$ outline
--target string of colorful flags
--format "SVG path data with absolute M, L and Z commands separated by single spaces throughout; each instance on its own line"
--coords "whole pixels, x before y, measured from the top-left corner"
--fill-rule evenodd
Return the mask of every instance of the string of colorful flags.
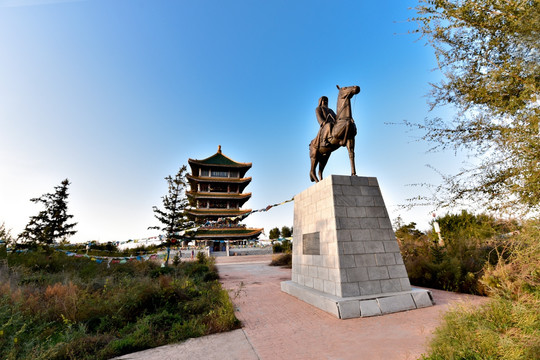
M 110 263 L 124 263 L 136 260 L 141 261 L 168 257 L 166 253 L 156 253 L 125 257 L 117 257 L 97 256 L 84 254 L 84 255 L 74 252 L 62 249 L 54 249 L 57 251 L 65 252 L 67 256 L 82 257 L 86 257 L 101 264 L 105 259 L 110 267 Z M 214 221 L 207 221 L 204 225 L 191 227 L 176 233 L 174 235 L 183 236 L 188 232 L 195 233 L 202 227 L 215 226 L 230 221 L 240 221 L 255 213 L 262 212 L 266 212 L 275 207 L 294 201 L 294 197 L 290 199 L 279 203 L 266 206 L 265 208 L 257 209 L 241 215 L 229 217 L 221 217 Z M 157 241 L 161 243 L 165 241 L 166 237 L 163 235 L 158 235 L 144 238 L 132 239 L 124 241 L 117 241 L 111 242 L 117 246 L 131 243 L 145 243 Z M 14 252 L 19 253 L 28 251 L 28 249 L 18 249 Z M 82 244 L 65 244 L 62 246 L 79 246 Z M 8 243 L 4 240 L 0 240 L 0 244 Z

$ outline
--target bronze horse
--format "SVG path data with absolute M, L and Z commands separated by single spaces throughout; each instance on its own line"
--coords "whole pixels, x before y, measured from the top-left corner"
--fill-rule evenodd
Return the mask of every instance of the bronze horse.
M 311 164 L 310 177 L 311 181 L 318 182 L 322 177 L 323 171 L 327 163 L 331 153 L 342 146 L 346 146 L 348 150 L 351 166 L 351 176 L 356 175 L 355 164 L 355 155 L 354 150 L 357 131 L 356 126 L 352 117 L 351 105 L 350 101 L 352 97 L 360 92 L 360 87 L 356 86 L 340 87 L 336 85 L 339 91 L 337 102 L 337 114 L 334 121 L 329 121 L 330 131 L 326 131 L 326 137 L 322 124 L 317 137 L 309 145 Z M 319 165 L 318 173 L 319 179 L 316 174 L 316 166 Z M 334 113 L 329 109 L 330 113 Z

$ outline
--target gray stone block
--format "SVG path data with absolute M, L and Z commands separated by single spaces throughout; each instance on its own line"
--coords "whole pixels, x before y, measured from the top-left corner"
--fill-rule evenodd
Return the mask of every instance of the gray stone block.
M 378 181 L 376 177 L 367 177 L 368 181 L 368 185 L 370 186 L 374 186 L 379 187 L 379 185 Z
M 388 272 L 390 276 L 390 278 L 407 278 L 408 276 L 406 269 L 404 265 L 391 265 L 389 266 L 388 267 Z
M 329 280 L 329 269 L 324 267 L 318 267 L 317 270 L 317 278 L 325 280 Z
M 383 314 L 385 314 L 415 309 L 416 307 L 411 294 L 407 293 L 407 294 L 391 296 L 378 299 L 379 305 Z
M 350 231 L 349 229 L 351 236 L 351 241 L 368 241 L 372 240 L 371 230 L 367 229 L 351 229 Z
M 313 281 L 313 277 L 307 276 L 305 276 L 304 279 L 304 286 L 311 288 L 315 287 L 314 286 Z
M 347 207 L 356 206 L 356 202 L 355 197 L 348 196 L 344 195 L 334 195 L 334 204 L 337 206 L 343 206 Z
M 360 290 L 358 284 L 359 283 L 347 283 L 343 282 L 345 283 L 341 283 L 341 294 L 337 294 L 338 296 L 345 297 L 349 297 L 360 296 Z
M 351 268 L 356 267 L 354 256 L 355 255 L 341 255 L 339 258 L 340 263 L 339 266 L 341 268 Z
M 340 316 L 343 319 L 356 318 L 360 317 L 360 303 L 357 299 L 353 301 L 346 301 L 340 302 L 338 303 Z
M 360 187 L 362 191 L 362 195 L 368 196 L 381 197 L 381 194 L 379 188 L 374 186 L 363 186 L 361 187 Z
M 343 250 L 343 254 L 353 254 L 353 255 L 357 254 L 361 254 L 365 253 L 364 247 L 364 243 L 362 242 L 349 242 L 347 243 L 342 243 L 341 246 Z
M 361 316 L 363 317 L 367 317 L 381 315 L 382 313 L 378 303 L 377 300 L 362 300 L 364 301 L 360 301 L 360 308 Z
M 365 251 L 367 254 L 374 253 L 383 253 L 385 252 L 383 243 L 381 242 L 372 241 L 368 242 L 365 242 L 364 245 Z
M 355 228 L 368 229 L 378 229 L 380 228 L 378 218 L 360 218 L 358 222 L 358 226 Z
M 374 197 L 370 196 L 356 196 L 355 199 L 356 206 L 367 207 L 375 206 L 375 204 Z
M 401 284 L 400 279 L 389 279 L 385 280 L 380 280 L 381 289 L 382 293 L 386 293 L 401 292 Z
M 376 266 L 377 264 L 375 256 L 375 254 L 362 254 L 360 255 L 355 255 L 355 260 L 356 266 L 361 267 Z
M 370 208 L 360 207 L 351 207 L 347 208 L 347 217 L 353 218 L 366 217 L 369 212 L 365 209 L 369 209 Z
M 379 223 L 379 227 L 382 229 L 391 229 L 392 227 L 392 226 L 391 222 L 389 218 L 385 218 L 381 217 L 379 219 L 378 217 Z
M 388 216 L 384 207 L 380 207 L 372 206 L 374 207 L 365 208 L 366 217 L 384 218 L 386 217 L 387 218 Z
M 391 253 L 400 252 L 399 246 L 396 239 L 392 241 L 385 241 L 383 242 L 385 251 Z
M 317 279 L 317 278 L 313 280 L 313 288 L 319 291 L 324 291 L 324 283 L 323 279 Z
M 394 254 L 390 253 L 377 253 L 379 254 L 375 254 L 376 260 L 376 264 L 380 266 L 383 265 L 395 265 L 395 259 Z
M 401 290 L 404 291 L 410 291 L 411 289 L 411 287 L 410 282 L 408 277 L 406 278 L 401 278 L 399 279 L 401 284 Z
M 351 185 L 351 177 L 347 176 L 335 175 L 330 175 L 331 182 L 332 184 L 343 185 Z
M 389 279 L 389 275 L 388 270 L 386 266 L 378 266 L 374 267 L 369 267 L 367 268 L 368 272 L 369 280 L 374 280 Z
M 396 238 L 393 232 L 390 232 L 386 229 L 372 229 L 368 231 L 370 231 L 371 239 L 374 241 L 391 241 L 396 242 Z
M 376 280 L 375 281 L 371 281 L 359 282 L 358 284 L 360 291 L 360 293 L 363 297 L 363 295 L 368 295 L 379 294 L 382 292 L 380 284 L 380 281 Z
M 413 299 L 417 308 L 422 308 L 432 306 L 433 304 L 431 297 L 428 291 L 413 291 L 412 294 Z
M 337 226 L 338 230 L 341 229 L 357 229 L 361 227 L 361 222 L 365 219 L 361 218 L 338 218 L 337 221 Z
M 332 295 L 336 295 L 335 283 L 331 281 L 327 280 L 323 280 L 324 282 L 324 292 Z
M 369 182 L 369 178 L 365 177 L 362 177 L 355 176 L 351 177 L 351 185 L 354 186 L 366 186 L 371 185 Z
M 350 207 L 344 206 L 335 206 L 334 209 L 334 213 L 337 218 L 343 217 L 347 217 L 347 209 Z
M 347 282 L 347 278 L 346 271 L 343 269 L 339 269 L 335 268 L 337 269 L 329 269 L 328 271 L 328 275 L 329 279 L 327 279 L 336 283 Z
M 350 268 L 346 270 L 347 274 L 347 281 L 350 282 L 359 282 L 364 281 L 373 280 L 368 277 L 368 273 L 367 268 L 363 267 L 357 267 L 355 268 Z
M 404 264 L 403 259 L 401 253 L 394 253 L 396 264 Z
M 342 189 L 343 195 L 355 196 L 359 196 L 363 195 L 362 190 L 361 192 L 361 187 L 355 186 L 343 186 Z

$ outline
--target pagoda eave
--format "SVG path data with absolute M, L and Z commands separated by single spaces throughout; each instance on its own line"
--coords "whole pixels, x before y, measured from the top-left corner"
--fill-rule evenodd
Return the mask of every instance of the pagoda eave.
M 212 182 L 238 184 L 248 183 L 251 182 L 252 178 L 251 177 L 243 178 L 232 178 L 224 177 L 220 178 L 216 177 L 208 177 L 194 176 L 190 174 L 187 174 L 186 177 L 188 180 L 196 182 Z
M 248 199 L 251 197 L 252 193 L 239 194 L 233 193 L 207 193 L 192 191 L 187 191 L 186 194 L 189 197 L 195 199 Z
M 252 211 L 249 209 L 245 210 L 231 209 L 207 209 L 201 210 L 203 209 L 189 209 L 185 211 L 190 215 L 200 217 L 212 216 L 213 217 L 217 216 L 220 217 L 234 217 L 246 214 Z
M 261 234 L 263 230 L 262 228 L 237 229 L 231 228 L 233 229 L 208 229 L 200 230 L 195 233 L 195 240 L 239 240 L 252 239 L 257 237 Z

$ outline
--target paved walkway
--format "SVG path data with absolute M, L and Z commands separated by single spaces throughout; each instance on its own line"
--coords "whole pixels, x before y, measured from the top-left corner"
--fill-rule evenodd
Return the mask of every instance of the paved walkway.
M 376 317 L 341 320 L 280 291 L 280 282 L 291 278 L 291 270 L 268 266 L 271 255 L 218 258 L 217 263 L 223 285 L 228 290 L 237 310 L 236 314 L 243 324 L 242 330 L 190 340 L 186 342 L 123 356 L 118 359 L 259 359 L 265 360 L 284 359 L 386 359 L 418 359 L 426 350 L 426 342 L 440 322 L 441 316 L 453 303 L 462 302 L 477 304 L 484 302 L 485 298 L 475 296 L 432 290 L 436 305 L 428 308 Z

